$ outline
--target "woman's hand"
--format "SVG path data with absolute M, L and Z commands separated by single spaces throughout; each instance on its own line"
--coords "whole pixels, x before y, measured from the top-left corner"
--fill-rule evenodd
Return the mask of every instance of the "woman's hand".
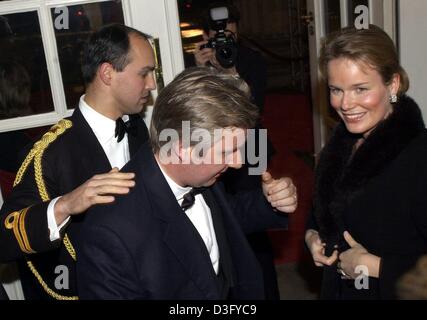
M 353 239 L 349 232 L 345 231 L 344 234 L 344 238 L 351 248 L 339 254 L 339 261 L 337 265 L 338 268 L 344 276 L 353 279 L 357 278 L 361 273 L 363 269 L 360 269 L 360 267 L 365 267 L 364 269 L 368 271 L 368 276 L 378 278 L 379 274 L 380 261 L 380 257 L 374 255 L 369 253 L 364 247 Z
M 305 241 L 312 255 L 314 262 L 317 267 L 322 267 L 326 265 L 330 266 L 334 264 L 338 257 L 338 251 L 334 250 L 333 254 L 328 258 L 325 254 L 325 248 L 326 244 L 322 242 L 318 233 L 318 232 L 312 229 L 308 229 L 305 235 Z

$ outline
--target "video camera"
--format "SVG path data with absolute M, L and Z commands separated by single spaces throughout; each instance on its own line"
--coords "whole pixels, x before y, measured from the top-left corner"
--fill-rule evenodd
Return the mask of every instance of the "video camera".
M 237 47 L 234 34 L 227 35 L 225 34 L 228 18 L 229 16 L 227 7 L 219 7 L 210 9 L 210 24 L 212 28 L 216 33 L 214 37 L 208 39 L 208 43 L 200 46 L 200 51 L 204 48 L 210 48 L 215 49 L 216 52 L 215 55 L 218 62 L 223 68 L 230 68 L 234 66 L 236 62 L 237 56 Z

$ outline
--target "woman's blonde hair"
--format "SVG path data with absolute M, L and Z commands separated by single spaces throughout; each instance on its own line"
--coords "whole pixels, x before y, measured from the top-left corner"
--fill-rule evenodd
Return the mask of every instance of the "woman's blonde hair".
M 325 41 L 322 47 L 319 59 L 319 67 L 323 77 L 327 79 L 327 68 L 330 61 L 340 58 L 346 58 L 355 62 L 359 62 L 375 69 L 381 76 L 385 85 L 390 84 L 395 74 L 399 74 L 400 78 L 400 86 L 397 95 L 400 96 L 406 93 L 409 88 L 409 79 L 407 73 L 400 64 L 396 48 L 391 38 L 380 28 L 374 25 L 369 25 L 369 29 L 357 29 L 353 27 L 344 28 L 328 36 Z

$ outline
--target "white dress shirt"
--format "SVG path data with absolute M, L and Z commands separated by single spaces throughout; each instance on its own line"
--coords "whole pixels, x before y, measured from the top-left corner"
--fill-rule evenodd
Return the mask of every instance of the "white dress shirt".
M 84 99 L 85 95 L 80 98 L 79 104 L 79 108 L 83 116 L 90 126 L 103 149 L 110 163 L 112 168 L 116 167 L 120 169 L 130 160 L 130 156 L 127 133 L 125 134 L 123 139 L 118 143 L 115 135 L 115 129 L 116 121 L 104 116 L 96 111 L 86 103 Z M 60 238 L 60 231 L 64 225 L 68 222 L 70 218 L 68 218 L 59 226 L 57 226 L 54 214 L 54 205 L 60 197 L 57 197 L 51 201 L 48 207 L 47 212 L 48 225 L 50 232 L 50 240 L 54 241 Z M 130 118 L 126 115 L 122 117 L 125 122 Z
M 121 169 L 130 159 L 127 133 L 125 134 L 123 139 L 118 143 L 115 135 L 115 131 L 116 121 L 102 115 L 89 106 L 84 100 L 84 95 L 80 99 L 79 106 L 81 113 L 93 131 L 104 151 L 113 169 L 115 167 Z M 129 118 L 126 114 L 123 118 L 123 121 L 127 121 Z
M 193 206 L 185 211 L 185 213 L 196 229 L 204 242 L 209 254 L 212 265 L 216 274 L 218 274 L 219 266 L 219 259 L 220 255 L 212 219 L 211 210 L 200 193 L 195 196 L 195 201 Z M 171 179 L 159 165 L 160 169 L 177 200 L 180 206 L 182 204 L 184 195 L 192 189 L 191 187 L 181 187 Z

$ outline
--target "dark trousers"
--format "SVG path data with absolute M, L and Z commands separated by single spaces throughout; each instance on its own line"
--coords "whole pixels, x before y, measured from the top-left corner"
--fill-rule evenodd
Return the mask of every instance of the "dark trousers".
M 279 290 L 277 280 L 277 275 L 274 263 L 274 254 L 270 239 L 268 236 L 267 232 L 261 232 L 257 233 L 253 233 L 246 236 L 262 269 L 264 279 L 265 291 L 265 296 L 267 300 L 279 300 L 280 298 Z
M 3 286 L 0 283 L 0 300 L 9 300 L 8 296 Z

